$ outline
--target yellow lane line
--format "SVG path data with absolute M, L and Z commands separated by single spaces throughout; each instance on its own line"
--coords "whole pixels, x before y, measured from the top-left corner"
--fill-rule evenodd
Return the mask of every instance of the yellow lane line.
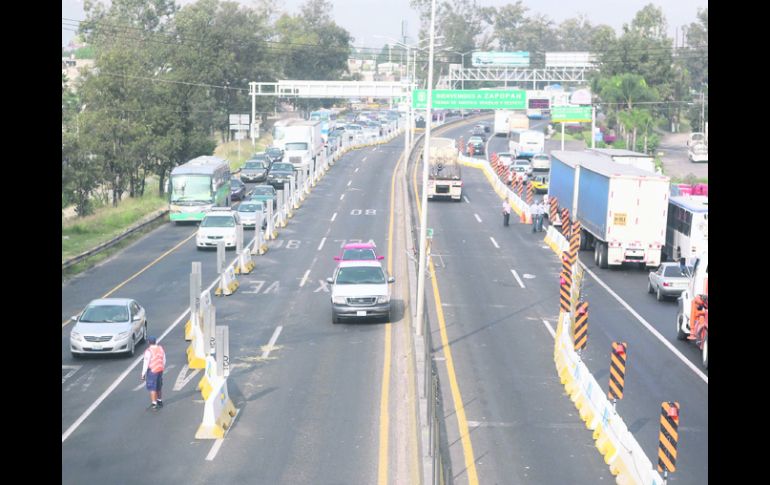
M 99 298 L 106 298 L 148 269 L 162 259 L 175 250 L 194 237 L 197 232 L 197 228 L 191 235 L 167 251 L 150 263 L 133 275 L 124 281 Z M 62 328 L 63 328 L 72 321 L 69 319 L 62 323 Z
M 438 318 L 445 361 L 451 392 L 456 413 L 463 451 L 465 464 L 468 476 L 468 484 L 473 485 L 478 485 L 478 479 L 472 445 L 462 399 L 456 375 L 450 346 L 448 340 L 445 321 L 437 281 L 437 277 L 432 260 L 428 260 L 431 277 L 434 298 L 434 302 Z M 415 198 L 417 202 L 418 214 L 421 218 L 421 206 L 419 194 L 417 187 L 416 176 L 418 163 L 416 161 L 413 171 L 413 183 Z
M 392 334 L 392 322 L 387 322 L 385 326 L 384 358 L 383 367 L 383 378 L 381 388 L 379 441 L 378 485 L 388 485 L 389 433 L 389 401 Z M 391 181 L 390 206 L 388 237 L 388 277 L 393 273 L 393 240 L 395 189 L 395 178 L 403 158 L 403 154 L 399 159 L 394 169 Z

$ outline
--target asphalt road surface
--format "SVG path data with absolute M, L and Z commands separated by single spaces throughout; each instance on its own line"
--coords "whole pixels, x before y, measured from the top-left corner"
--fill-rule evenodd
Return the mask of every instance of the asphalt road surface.
M 62 483 L 286 483 L 353 484 L 377 482 L 384 462 L 391 481 L 405 483 L 416 471 L 409 468 L 416 460 L 416 450 L 396 427 L 406 427 L 409 422 L 394 418 L 384 430 L 391 443 L 382 455 L 383 380 L 391 323 L 376 321 L 333 325 L 326 277 L 332 276 L 336 256 L 344 243 L 374 240 L 382 253 L 387 255 L 391 175 L 403 150 L 403 138 L 381 146 L 353 151 L 338 161 L 317 186 L 265 254 L 255 258 L 256 268 L 251 274 L 239 276 L 240 288 L 231 296 L 214 298 L 218 325 L 229 325 L 231 369 L 228 390 L 238 412 L 233 426 L 223 442 L 193 439 L 203 416 L 203 400 L 196 388 L 201 372 L 188 370 L 183 329 L 188 301 L 188 280 L 192 261 L 202 261 L 204 288 L 214 280 L 215 251 L 198 251 L 191 236 L 196 226 L 163 226 L 104 263 L 62 286 L 62 321 L 170 249 L 181 245 L 110 296 L 135 298 L 147 308 L 150 334 L 159 336 L 175 322 L 179 322 L 162 342 L 167 354 L 163 410 L 148 410 L 149 396 L 139 379 L 142 343 L 134 359 L 115 357 L 72 360 L 68 348 L 69 324 L 62 327 Z M 394 290 L 394 325 L 401 321 L 402 303 Z M 395 398 L 385 401 L 385 410 L 396 415 L 398 404 Z M 392 396 L 401 396 L 396 378 L 387 386 Z M 396 344 L 389 353 L 396 361 Z M 275 335 L 275 346 L 266 346 Z

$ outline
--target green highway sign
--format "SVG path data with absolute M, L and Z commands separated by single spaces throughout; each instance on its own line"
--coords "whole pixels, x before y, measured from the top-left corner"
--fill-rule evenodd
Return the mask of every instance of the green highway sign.
M 590 106 L 551 106 L 551 122 L 590 122 L 592 119 L 592 110 Z
M 432 90 L 432 108 L 439 109 L 526 109 L 526 90 Z M 414 90 L 413 95 L 412 109 L 427 109 L 427 90 Z
M 433 235 L 433 228 L 426 228 L 426 239 L 432 239 Z

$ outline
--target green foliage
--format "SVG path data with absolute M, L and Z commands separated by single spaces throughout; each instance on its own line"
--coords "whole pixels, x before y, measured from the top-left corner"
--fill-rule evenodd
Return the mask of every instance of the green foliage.
M 85 46 L 75 50 L 74 54 L 76 59 L 95 59 L 95 52 L 93 46 Z

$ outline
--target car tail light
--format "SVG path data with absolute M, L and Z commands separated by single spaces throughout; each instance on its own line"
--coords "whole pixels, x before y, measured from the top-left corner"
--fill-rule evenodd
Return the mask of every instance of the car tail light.
M 666 287 L 672 286 L 672 284 L 667 282 L 663 282 L 663 286 Z

